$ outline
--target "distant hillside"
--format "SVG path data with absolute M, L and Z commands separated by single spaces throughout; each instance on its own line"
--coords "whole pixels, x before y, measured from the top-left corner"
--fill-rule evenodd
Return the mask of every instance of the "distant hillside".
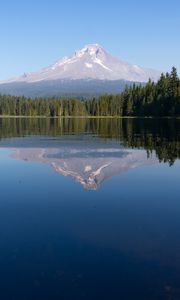
M 130 86 L 134 83 L 132 82 L 121 80 L 112 81 L 108 80 L 54 80 L 50 81 L 42 81 L 34 83 L 28 83 L 24 82 L 1 84 L 0 87 L 0 94 L 8 94 L 18 96 L 24 96 L 33 98 L 36 97 L 49 97 L 53 96 L 60 97 L 75 97 L 83 99 L 83 98 L 88 99 L 88 98 L 97 97 L 103 94 L 115 94 L 119 93 L 123 91 L 126 85 Z

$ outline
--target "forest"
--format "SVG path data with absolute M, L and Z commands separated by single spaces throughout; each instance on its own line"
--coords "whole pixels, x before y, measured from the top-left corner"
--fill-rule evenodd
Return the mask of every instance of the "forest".
M 113 95 L 106 94 L 99 97 L 87 100 L 59 98 L 55 97 L 47 98 L 27 98 L 20 96 L 0 95 L 0 116 L 23 116 L 34 117 L 38 116 L 53 117 L 73 117 L 78 116 L 107 117 L 121 117 L 125 116 L 134 117 L 164 117 L 168 116 L 175 117 L 180 116 L 180 79 L 174 66 L 170 73 L 162 74 L 160 78 L 156 83 L 150 80 L 147 84 L 134 84 L 131 86 L 126 86 L 124 90 L 121 94 Z

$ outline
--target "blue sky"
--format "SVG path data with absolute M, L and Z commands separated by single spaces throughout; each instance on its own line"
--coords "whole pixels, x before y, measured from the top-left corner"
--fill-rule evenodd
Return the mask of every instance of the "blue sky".
M 105 47 L 112 54 L 132 63 L 165 71 L 169 70 L 173 64 L 180 70 L 180 0 L 154 0 L 150 1 L 136 0 L 106 0 L 102 1 L 92 0 L 53 0 L 49 1 L 35 0 L 28 1 L 16 0 L 7 0 L 0 4 L 0 79 L 6 79 L 23 73 L 37 70 L 42 67 L 44 67 L 65 55 L 69 54 L 89 43 L 98 43 Z

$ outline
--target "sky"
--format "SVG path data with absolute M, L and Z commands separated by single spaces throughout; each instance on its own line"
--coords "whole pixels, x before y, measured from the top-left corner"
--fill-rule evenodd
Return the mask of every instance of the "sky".
M 101 45 L 109 52 L 113 55 L 131 63 L 160 70 L 165 72 L 170 70 L 172 66 L 176 66 L 180 74 L 180 0 L 153 0 L 149 1 L 141 0 L 90 0 L 53 0 L 49 1 L 43 0 L 33 0 L 29 1 L 15 0 L 2 0 L 0 6 L 0 80 L 6 79 L 23 74 L 25 72 L 36 71 L 50 64 L 64 56 L 72 54 L 75 51 L 90 43 L 97 43 Z

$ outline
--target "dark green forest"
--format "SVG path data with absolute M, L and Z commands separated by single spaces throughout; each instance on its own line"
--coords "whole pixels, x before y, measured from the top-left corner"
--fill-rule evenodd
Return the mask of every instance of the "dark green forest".
M 135 84 L 132 86 L 126 86 L 125 90 L 120 94 L 116 95 L 104 95 L 99 97 L 98 99 L 94 98 L 89 100 L 69 99 L 65 99 L 53 97 L 49 98 L 37 98 L 33 99 L 29 98 L 6 95 L 0 95 L 0 116 L 26 116 L 33 117 L 37 116 L 56 117 L 90 116 L 95 117 L 101 116 L 106 117 L 120 117 L 127 116 L 131 117 L 136 116 L 158 117 L 169 116 L 180 116 L 180 79 L 178 76 L 176 68 L 173 66 L 171 73 L 162 74 L 158 82 L 156 83 L 150 80 L 146 85 L 138 84 L 140 85 Z

